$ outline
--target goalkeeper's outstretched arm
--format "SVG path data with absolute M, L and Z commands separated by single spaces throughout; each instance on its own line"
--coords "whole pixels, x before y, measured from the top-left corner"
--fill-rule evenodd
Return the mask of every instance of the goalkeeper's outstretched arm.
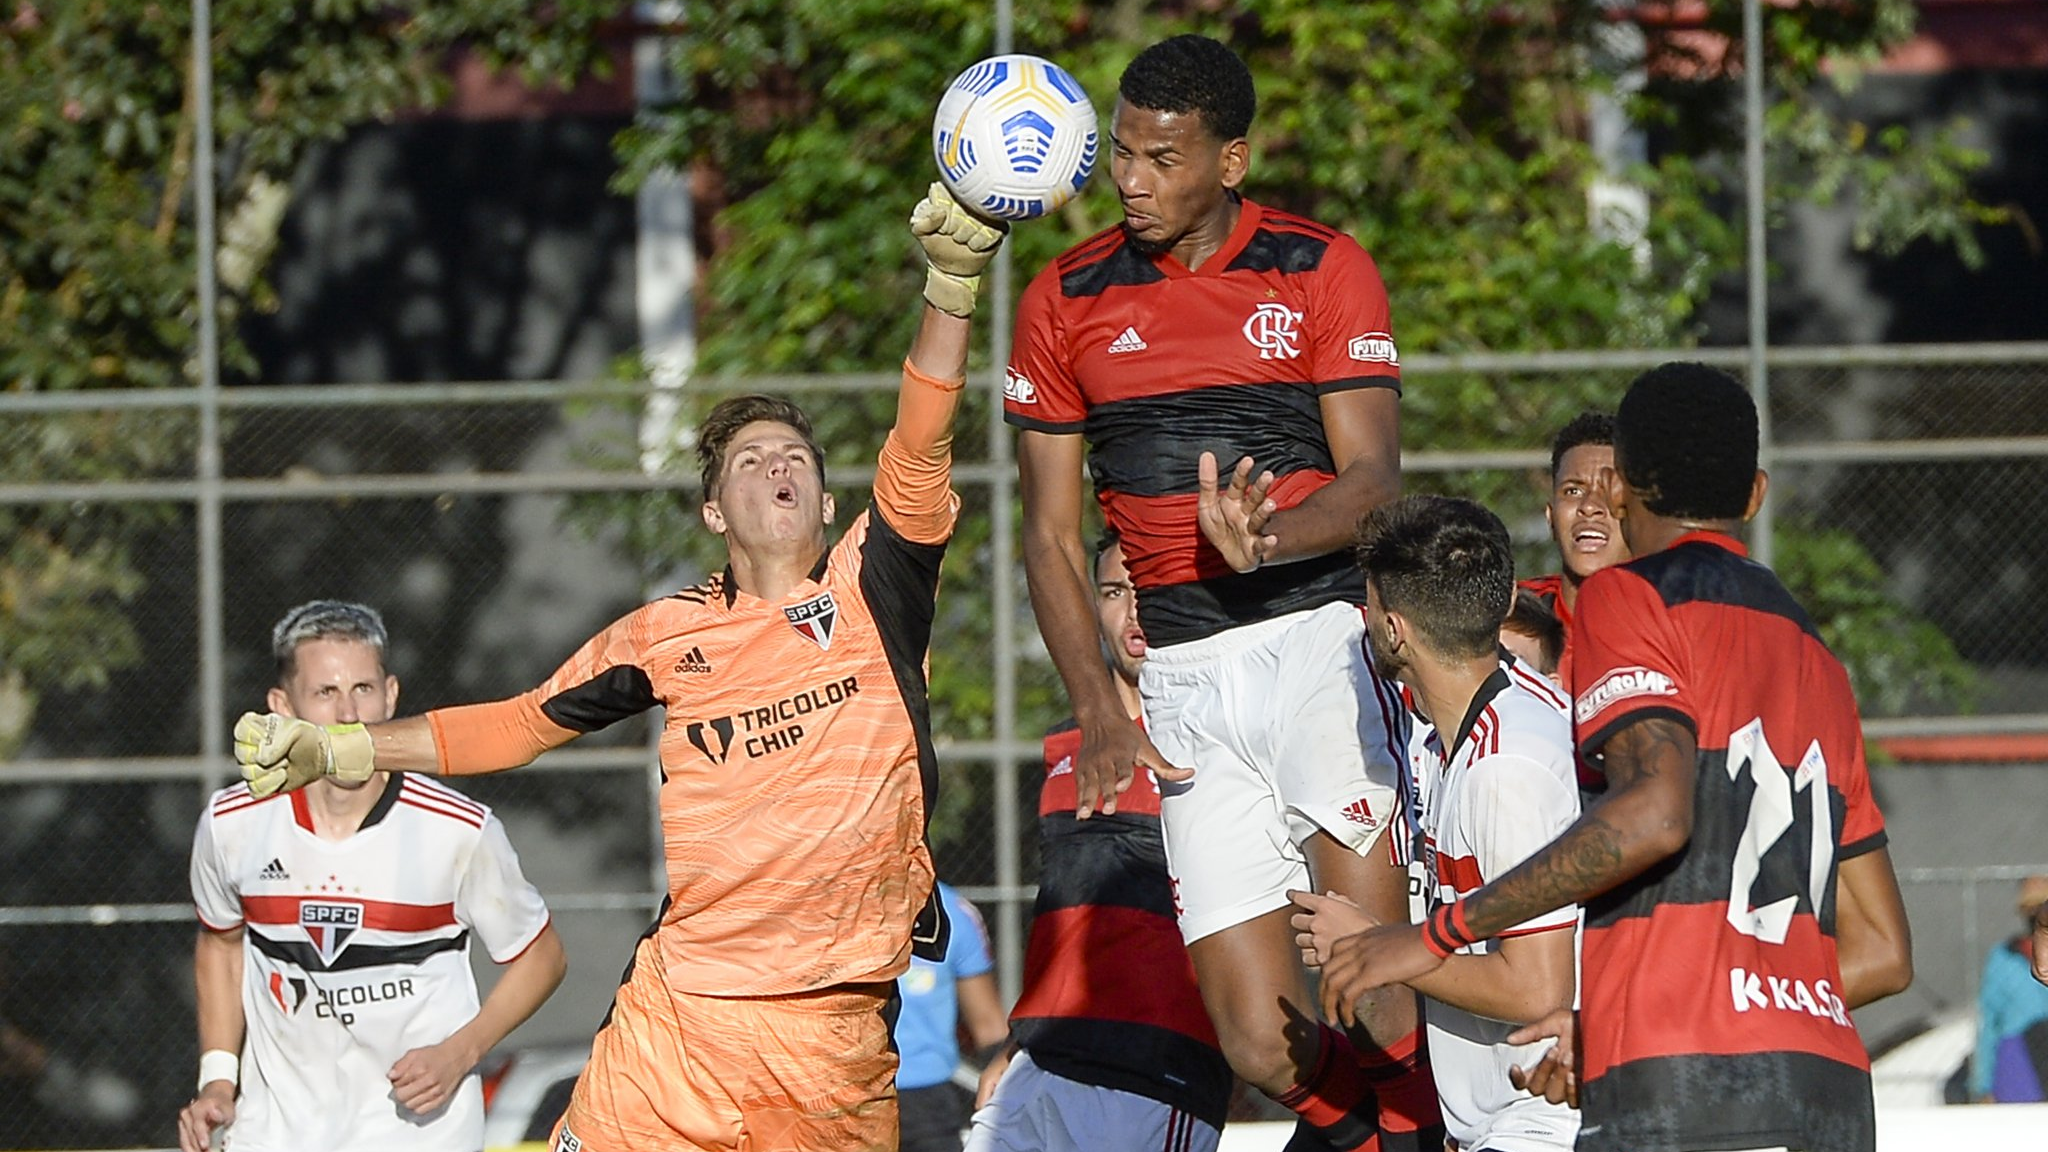
M 891 527 L 908 539 L 920 543 L 941 543 L 950 535 L 956 505 L 950 487 L 951 439 L 969 352 L 970 317 L 975 309 L 982 273 L 1005 237 L 1005 226 L 977 217 L 953 201 L 941 184 L 933 183 L 911 215 L 910 228 L 926 255 L 928 269 L 920 324 L 905 362 L 895 425 L 883 446 L 875 487 L 876 505 Z
M 235 727 L 235 755 L 252 793 L 259 797 L 300 788 L 325 775 L 346 781 L 365 780 L 374 771 L 402 771 L 435 774 L 479 774 L 519 767 L 581 734 L 550 721 L 537 704 L 538 691 L 504 700 L 440 709 L 422 715 L 378 723 L 324 726 L 278 714 L 245 713 Z

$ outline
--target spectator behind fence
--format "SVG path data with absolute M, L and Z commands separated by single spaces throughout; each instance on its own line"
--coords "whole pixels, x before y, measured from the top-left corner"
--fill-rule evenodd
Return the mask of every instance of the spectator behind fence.
M 993 961 L 985 926 L 976 908 L 943 881 L 936 886 L 952 928 L 942 961 L 913 957 L 910 969 L 897 979 L 902 1002 L 893 1032 L 901 1060 L 897 1075 L 902 1152 L 960 1152 L 973 1096 L 953 1077 L 961 1061 L 959 1034 L 963 1026 L 973 1045 L 977 1061 L 985 1064 L 1008 1035 L 1008 1024 L 993 972 Z
M 2048 874 L 2027 877 L 2019 885 L 2016 904 L 2023 931 L 1995 946 L 1987 957 L 1980 984 L 1978 1033 L 1975 1054 L 1970 1066 L 1970 1099 L 1979 1102 L 2040 1102 L 2048 1098 L 2043 1079 L 2048 1079 L 2048 989 L 2032 977 L 2043 959 L 2037 950 L 2039 932 L 2029 933 L 2048 898 Z
M 191 884 L 200 922 L 194 957 L 200 1056 L 198 1093 L 178 1116 L 182 1152 L 204 1152 L 223 1125 L 236 1152 L 468 1151 L 483 1143 L 484 1101 L 475 1064 L 551 995 L 565 973 L 564 953 L 540 894 L 525 878 L 503 828 L 489 809 L 433 780 L 395 772 L 369 774 L 353 783 L 325 776 L 297 792 L 256 798 L 245 783 L 216 791 L 200 818 L 192 854 Z M 266 700 L 272 712 L 323 725 L 381 721 L 395 710 L 399 681 L 384 668 L 388 637 L 379 613 L 354 602 L 312 601 L 287 612 L 271 634 L 278 681 Z M 480 1008 L 469 956 L 471 934 L 505 970 Z

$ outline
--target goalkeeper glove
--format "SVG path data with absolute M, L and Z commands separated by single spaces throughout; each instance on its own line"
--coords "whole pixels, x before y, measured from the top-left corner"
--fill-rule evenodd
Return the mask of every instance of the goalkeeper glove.
M 234 727 L 235 757 L 253 796 L 261 798 L 282 790 L 291 792 L 327 775 L 350 783 L 366 781 L 374 770 L 373 741 L 362 723 L 321 726 L 292 716 L 246 712 Z
M 925 251 L 929 268 L 924 293 L 926 300 L 940 310 L 964 319 L 972 316 L 982 273 L 1007 233 L 1007 224 L 983 219 L 957 204 L 941 183 L 933 182 L 909 218 L 911 231 Z

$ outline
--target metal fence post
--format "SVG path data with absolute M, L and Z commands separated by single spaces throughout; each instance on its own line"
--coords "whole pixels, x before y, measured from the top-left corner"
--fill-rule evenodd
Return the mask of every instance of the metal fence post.
M 1013 267 L 1010 245 L 1000 248 L 995 262 L 992 308 L 988 452 L 993 474 L 989 483 L 991 524 L 993 687 L 994 712 L 992 734 L 999 751 L 992 764 L 996 880 L 1003 893 L 997 904 L 999 989 L 1005 1004 L 1014 1003 L 1021 990 L 1023 932 L 1018 797 L 1018 762 L 1009 749 L 1016 739 L 1018 653 L 1015 632 L 1016 599 L 1014 593 L 1015 539 L 1012 441 L 1004 420 L 1002 385 L 1011 343 Z M 996 53 L 1003 54 L 1014 51 L 1014 17 L 1011 0 L 996 0 Z
M 197 619 L 200 691 L 200 753 L 210 768 L 201 774 L 201 790 L 210 792 L 225 769 L 225 722 L 223 505 L 218 322 L 217 239 L 210 0 L 193 0 L 193 84 L 195 92 L 194 171 L 198 329 L 199 391 L 196 471 L 199 493 L 196 509 Z
M 1748 301 L 1747 362 L 1748 382 L 1758 409 L 1759 450 L 1758 467 L 1769 469 L 1773 457 L 1768 360 L 1768 278 L 1766 236 L 1768 222 L 1766 217 L 1763 26 L 1760 0 L 1743 0 L 1746 220 Z M 1768 498 L 1755 517 L 1751 535 L 1753 556 L 1768 567 L 1774 558 L 1774 505 Z

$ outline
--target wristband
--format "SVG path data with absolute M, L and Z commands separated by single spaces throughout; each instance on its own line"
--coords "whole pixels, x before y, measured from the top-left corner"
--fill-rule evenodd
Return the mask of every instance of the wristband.
M 238 1084 L 239 1058 L 236 1053 L 219 1049 L 205 1051 L 200 1058 L 198 1088 L 202 1090 L 211 1082 L 224 1080 L 233 1085 Z
M 1480 938 L 1472 935 L 1466 923 L 1462 902 L 1455 902 L 1438 906 L 1422 924 L 1422 940 L 1428 951 L 1439 959 L 1447 958 L 1461 948 L 1478 942 Z

